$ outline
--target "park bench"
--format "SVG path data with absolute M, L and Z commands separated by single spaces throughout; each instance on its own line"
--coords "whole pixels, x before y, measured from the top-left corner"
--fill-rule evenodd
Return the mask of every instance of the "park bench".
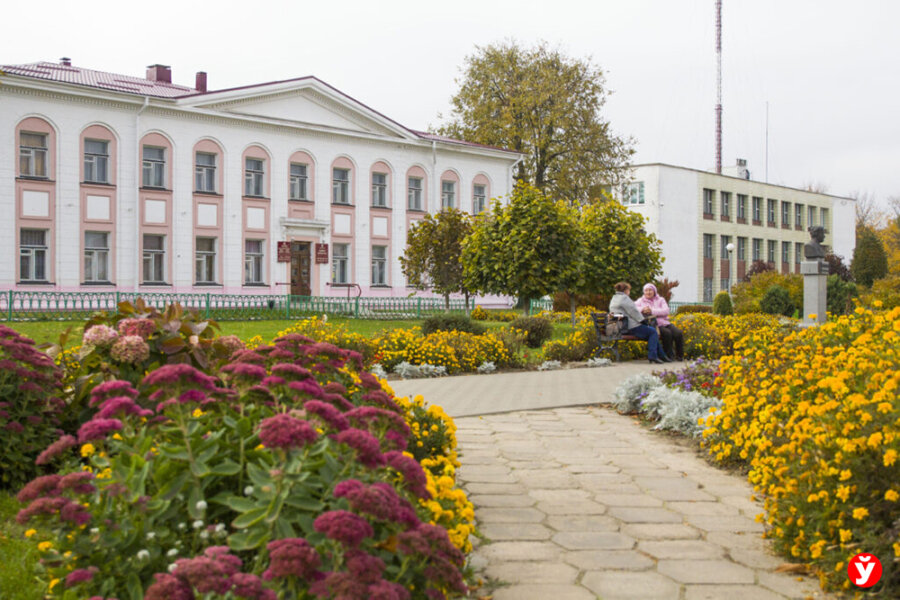
M 627 319 L 624 315 L 620 315 L 608 313 L 600 313 L 592 312 L 591 316 L 598 339 L 598 346 L 595 352 L 595 356 L 599 358 L 603 352 L 609 351 L 614 357 L 616 361 L 620 361 L 621 358 L 618 346 L 619 341 L 646 341 L 631 335 L 627 334 Z

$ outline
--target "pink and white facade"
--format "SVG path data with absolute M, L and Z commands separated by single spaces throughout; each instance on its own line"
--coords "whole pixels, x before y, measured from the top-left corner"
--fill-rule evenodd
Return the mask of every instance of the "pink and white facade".
M 474 214 L 486 208 L 490 198 L 508 195 L 512 188 L 512 168 L 521 155 L 510 151 L 470 144 L 408 129 L 315 78 L 308 77 L 217 91 L 206 91 L 206 74 L 198 72 L 195 88 L 172 84 L 169 67 L 152 65 L 144 79 L 78 68 L 65 59 L 58 63 L 0 66 L 0 209 L 5 216 L 0 225 L 0 288 L 16 290 L 198 292 L 245 294 L 347 295 L 344 284 L 358 284 L 365 296 L 406 296 L 410 293 L 399 266 L 409 226 L 426 214 L 449 205 Z

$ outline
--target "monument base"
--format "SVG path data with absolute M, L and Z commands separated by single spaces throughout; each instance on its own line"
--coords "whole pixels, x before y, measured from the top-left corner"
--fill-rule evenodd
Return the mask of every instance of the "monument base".
M 814 261 L 801 261 L 801 272 L 804 281 L 803 296 L 803 307 L 800 326 L 807 327 L 825 323 L 827 307 L 827 288 L 828 266 L 822 259 Z

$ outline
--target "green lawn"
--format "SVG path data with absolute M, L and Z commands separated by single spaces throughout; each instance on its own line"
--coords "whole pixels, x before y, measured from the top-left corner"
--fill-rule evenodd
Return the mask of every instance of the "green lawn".
M 11 494 L 0 492 L 0 596 L 5 600 L 40 600 L 43 596 L 43 587 L 35 580 L 38 557 L 38 553 L 35 541 L 25 539 L 24 534 L 26 528 L 15 523 L 15 515 L 22 507 Z

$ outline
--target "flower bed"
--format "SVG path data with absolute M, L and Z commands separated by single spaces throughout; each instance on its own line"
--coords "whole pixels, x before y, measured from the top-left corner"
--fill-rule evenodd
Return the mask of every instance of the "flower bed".
M 425 407 L 420 399 L 398 400 L 365 370 L 361 354 L 290 333 L 269 345 L 237 350 L 219 362 L 211 351 L 203 354 L 207 367 L 182 363 L 157 365 L 138 379 L 135 369 L 119 369 L 120 359 L 113 356 L 109 364 L 130 379 L 108 379 L 87 391 L 91 418 L 47 449 L 42 458 L 57 471 L 37 478 L 20 491 L 19 500 L 29 503 L 17 518 L 40 532 L 32 537 L 40 549 L 49 593 L 61 598 L 259 598 L 294 597 L 399 598 L 452 596 L 466 591 L 462 573 L 474 516 L 465 494 L 455 485 L 456 454 L 453 422 L 436 407 Z M 123 334 L 110 327 L 90 335 L 90 354 L 111 349 Z M 159 333 L 156 323 L 140 336 L 150 348 Z M 85 362 L 73 361 L 72 370 L 86 371 Z M 153 359 L 141 356 L 132 365 Z

